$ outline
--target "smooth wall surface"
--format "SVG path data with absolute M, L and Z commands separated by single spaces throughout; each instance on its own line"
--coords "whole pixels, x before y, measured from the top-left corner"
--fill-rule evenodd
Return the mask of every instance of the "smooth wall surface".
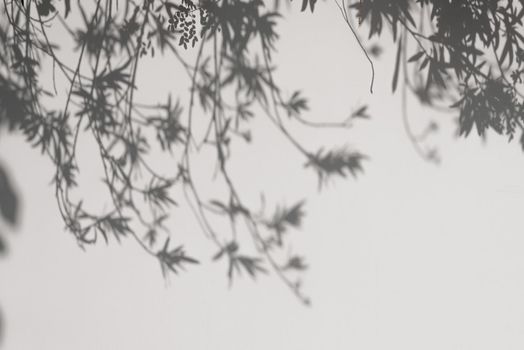
M 23 201 L 21 226 L 9 237 L 10 253 L 0 261 L 0 303 L 5 323 L 3 349 L 255 349 L 351 349 L 368 350 L 391 349 L 413 350 L 426 349 L 520 349 L 524 348 L 524 237 L 522 215 L 524 199 L 524 155 L 517 144 L 493 136 L 484 144 L 473 136 L 466 140 L 454 138 L 453 114 L 439 114 L 409 103 L 409 117 L 419 131 L 433 118 L 441 124 L 440 134 L 431 141 L 438 146 L 443 161 L 439 167 L 419 159 L 409 142 L 402 125 L 399 94 L 391 95 L 394 50 L 390 46 L 376 64 L 377 76 L 374 95 L 368 94 L 369 68 L 333 2 L 319 4 L 314 14 L 298 12 L 295 3 L 281 25 L 276 78 L 291 92 L 300 88 L 311 100 L 308 120 L 341 120 L 362 103 L 370 104 L 371 121 L 358 121 L 351 130 L 335 132 L 296 130 L 299 136 L 313 145 L 349 144 L 369 155 L 363 176 L 334 181 L 319 193 L 315 174 L 302 168 L 303 160 L 266 122 L 255 122 L 257 129 L 252 148 L 240 146 L 233 170 L 239 185 L 254 196 L 263 190 L 275 204 L 307 198 L 304 228 L 292 238 L 311 266 L 303 286 L 314 302 L 311 308 L 302 307 L 274 275 L 253 282 L 245 277 L 228 289 L 225 264 L 210 262 L 213 251 L 188 212 L 181 209 L 173 235 L 195 235 L 193 249 L 199 253 L 203 264 L 165 282 L 157 262 L 145 255 L 133 240 L 89 247 L 85 252 L 78 248 L 73 238 L 63 231 L 51 186 L 52 166 L 18 136 L 0 135 L 0 158 L 9 168 Z M 157 94 L 150 86 L 168 90 L 175 79 L 158 80 L 165 74 L 158 59 L 147 58 L 141 70 L 140 97 Z M 83 149 L 94 164 L 84 163 L 85 177 L 97 179 L 95 154 L 91 157 L 87 139 Z M 103 187 L 92 187 L 85 192 L 103 191 Z M 173 90 L 188 91 L 176 85 Z

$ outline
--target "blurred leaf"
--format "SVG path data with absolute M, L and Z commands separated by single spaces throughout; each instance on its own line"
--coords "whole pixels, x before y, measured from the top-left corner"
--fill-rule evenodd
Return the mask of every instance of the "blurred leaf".
M 317 0 L 303 0 L 302 4 L 301 11 L 305 11 L 309 5 L 311 12 L 315 11 L 314 10 L 315 5 Z
M 321 148 L 316 154 L 309 154 L 309 160 L 305 166 L 311 166 L 316 170 L 319 177 L 319 186 L 331 176 L 336 175 L 343 177 L 346 177 L 347 173 L 351 174 L 355 178 L 358 173 L 363 171 L 362 165 L 362 161 L 368 157 L 356 151 L 351 151 L 345 148 L 341 148 L 327 151 Z
M 167 238 L 162 249 L 156 255 L 160 262 L 163 274 L 166 276 L 168 270 L 172 271 L 173 273 L 178 274 L 179 269 L 183 269 L 184 264 L 199 264 L 199 261 L 191 257 L 187 256 L 182 246 L 179 246 L 173 249 L 169 249 L 170 238 Z
M 214 255 L 212 259 L 215 261 L 220 259 L 224 254 L 231 255 L 235 255 L 238 250 L 238 245 L 236 242 L 232 241 L 219 250 L 219 252 Z
M 37 1 L 37 8 L 38 14 L 44 17 L 45 17 L 56 11 L 55 7 L 52 4 L 52 0 L 41 0 Z
M 65 6 L 65 16 L 63 17 L 67 18 L 68 14 L 69 14 L 71 9 L 70 0 L 64 0 Z
M 368 113 L 367 114 L 368 107 L 367 105 L 363 105 L 363 106 L 359 108 L 351 114 L 350 118 L 355 118 L 370 119 L 370 117 Z
M 263 259 L 259 258 L 244 256 L 237 256 L 236 258 L 235 256 L 235 261 L 247 271 L 252 278 L 256 278 L 256 277 L 258 273 L 267 273 L 267 271 L 262 265 L 262 260 Z
M 398 44 L 394 73 L 392 83 L 392 91 L 395 92 L 397 87 L 399 74 L 401 58 L 402 43 L 402 39 L 400 39 Z
M 303 271 L 307 269 L 308 267 L 305 263 L 303 257 L 299 256 L 293 256 L 289 258 L 288 262 L 284 265 L 283 269 L 286 270 L 290 270 Z
M 3 236 L 2 238 L 2 234 L 0 231 L 0 256 L 5 254 L 7 251 L 7 246 L 5 242 Z
M 286 110 L 289 117 L 296 116 L 300 116 L 301 112 L 309 109 L 308 107 L 308 103 L 307 99 L 306 99 L 300 95 L 302 93 L 299 91 L 295 91 L 289 100 L 288 102 L 282 103 L 282 105 Z
M 18 217 L 18 207 L 19 205 L 17 195 L 13 188 L 7 173 L 5 169 L 0 164 L 0 214 L 9 224 L 14 225 L 17 223 Z
M 270 220 L 265 224 L 269 229 L 274 230 L 277 234 L 277 242 L 280 246 L 282 243 L 282 235 L 286 232 L 288 227 L 299 228 L 305 215 L 303 207 L 305 203 L 304 201 L 301 201 L 288 208 L 284 207 L 278 207 Z

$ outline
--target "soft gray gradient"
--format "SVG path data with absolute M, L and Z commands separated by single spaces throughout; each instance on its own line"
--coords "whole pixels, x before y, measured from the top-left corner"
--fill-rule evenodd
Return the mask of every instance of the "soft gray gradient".
M 186 208 L 176 214 L 173 235 L 194 237 L 188 247 L 205 263 L 165 282 L 156 263 L 133 240 L 91 247 L 82 253 L 71 236 L 64 233 L 50 184 L 53 171 L 50 163 L 18 137 L 0 135 L 0 157 L 9 167 L 23 199 L 22 225 L 10 238 L 10 255 L 0 262 L 0 303 L 6 322 L 4 349 L 185 349 L 284 349 L 288 350 L 345 349 L 367 350 L 524 349 L 524 233 L 522 229 L 522 211 L 524 199 L 524 155 L 517 145 L 492 136 L 485 145 L 473 136 L 466 140 L 454 140 L 452 114 L 438 114 L 410 103 L 409 116 L 415 130 L 422 130 L 431 119 L 439 120 L 443 130 L 431 141 L 439 147 L 443 162 L 437 167 L 418 158 L 403 130 L 399 95 L 390 95 L 394 50 L 389 49 L 377 64 L 375 94 L 368 95 L 369 67 L 333 2 L 319 4 L 314 14 L 292 12 L 281 25 L 277 79 L 290 90 L 300 87 L 311 100 L 311 110 L 305 117 L 315 120 L 342 119 L 362 103 L 369 103 L 372 121 L 358 121 L 351 131 L 313 132 L 297 128 L 298 136 L 312 145 L 349 144 L 370 155 L 363 176 L 345 181 L 337 180 L 318 193 L 315 174 L 302 168 L 303 159 L 265 122 L 259 121 L 252 151 L 240 145 L 233 172 L 241 187 L 255 198 L 263 188 L 272 203 L 307 198 L 307 215 L 303 230 L 293 235 L 297 251 L 304 252 L 311 266 L 304 287 L 314 303 L 311 308 L 302 307 L 274 275 L 254 282 L 245 277 L 228 289 L 225 265 L 209 261 L 214 252 Z M 178 81 L 174 72 L 168 79 L 164 69 L 171 63 L 146 57 L 142 71 L 141 96 L 156 98 Z M 97 160 L 85 143 L 86 161 L 81 169 L 84 180 L 98 181 Z M 85 189 L 93 196 L 104 190 L 100 185 Z M 186 94 L 186 84 L 174 89 Z

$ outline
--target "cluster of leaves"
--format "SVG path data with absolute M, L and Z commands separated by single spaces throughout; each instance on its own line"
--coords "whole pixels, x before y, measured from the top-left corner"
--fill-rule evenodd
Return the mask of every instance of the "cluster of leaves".
M 380 36 L 384 27 L 388 27 L 397 46 L 397 52 L 392 87 L 394 92 L 401 81 L 404 95 L 409 90 L 422 104 L 432 107 L 458 111 L 458 121 L 459 135 L 468 136 L 474 127 L 483 138 L 490 129 L 511 139 L 518 133 L 522 134 L 524 122 L 522 91 L 522 75 L 524 71 L 524 33 L 523 29 L 524 5 L 523 1 L 503 0 L 444 1 L 430 0 L 385 0 L 381 1 L 359 0 L 350 2 L 348 6 L 357 12 L 369 29 L 369 37 Z M 435 153 L 423 150 L 417 145 L 421 155 L 428 158 Z M 415 144 L 419 142 L 415 136 L 409 135 Z M 520 136 L 521 144 L 524 148 L 524 137 Z M 414 67 L 410 73 L 408 65 Z
M 207 238 L 217 247 L 213 260 L 226 261 L 229 280 L 244 272 L 253 278 L 272 269 L 304 304 L 310 301 L 302 292 L 300 274 L 308 268 L 302 256 L 285 254 L 289 246 L 288 233 L 301 227 L 305 211 L 303 200 L 289 207 L 278 207 L 270 214 L 251 208 L 244 202 L 228 166 L 234 152 L 232 140 L 252 141 L 251 123 L 254 118 L 267 118 L 304 158 L 305 165 L 317 173 L 320 185 L 334 177 L 356 176 L 362 169 L 363 153 L 343 147 L 311 149 L 293 136 L 288 126 L 296 122 L 309 127 L 349 127 L 355 118 L 369 118 L 365 105 L 342 122 L 312 122 L 302 116 L 308 111 L 308 101 L 298 89 L 286 99 L 273 76 L 272 56 L 278 37 L 278 5 L 272 11 L 260 0 L 204 0 L 200 2 L 153 0 L 132 1 L 96 0 L 91 9 L 72 9 L 70 0 L 63 1 L 63 7 L 52 0 L 5 0 L 2 7 L 7 21 L 0 22 L 0 126 L 22 131 L 28 141 L 52 161 L 56 169 L 53 179 L 59 209 L 66 226 L 82 247 L 103 240 L 133 238 L 149 255 L 158 260 L 163 272 L 178 272 L 186 266 L 198 263 L 180 243 L 172 247 L 167 221 L 180 202 L 172 197 L 179 189 Z M 426 106 L 458 111 L 459 134 L 467 136 L 474 129 L 483 137 L 489 129 L 512 138 L 524 129 L 522 84 L 524 69 L 523 28 L 524 6 L 522 1 L 342 0 L 338 5 L 344 19 L 361 44 L 351 20 L 350 11 L 356 11 L 361 25 L 369 29 L 369 38 L 378 37 L 388 28 L 397 47 L 392 83 L 393 92 L 401 86 L 406 130 L 416 149 L 424 159 L 438 161 L 437 151 L 421 146 L 426 136 L 437 130 L 437 123 L 430 123 L 420 137 L 411 132 L 405 107 L 408 91 Z M 172 57 L 188 75 L 190 90 L 187 106 L 169 97 L 165 103 L 136 101 L 138 67 L 143 57 L 158 52 Z M 72 193 L 82 193 L 82 185 L 77 183 L 80 162 L 77 153 L 78 138 L 86 136 L 95 141 L 109 198 L 103 210 L 86 205 Z M 192 160 L 207 149 L 214 153 L 219 183 L 225 188 L 226 197 L 218 199 L 205 198 L 196 184 Z M 0 168 L 0 213 L 9 223 L 15 220 L 16 197 L 4 172 Z M 47 32 L 60 25 L 74 42 L 78 59 L 73 66 L 62 60 L 63 52 Z M 174 171 L 166 174 L 151 165 L 150 157 L 156 146 L 171 159 Z M 46 100 L 57 97 L 56 74 L 67 82 L 67 92 L 61 108 L 48 109 Z M 43 82 L 39 74 L 45 61 L 53 64 L 53 80 Z M 219 233 L 214 223 L 217 218 L 230 223 L 231 231 Z M 73 12 L 83 20 L 77 28 L 71 28 L 68 18 Z M 301 9 L 314 11 L 316 0 L 303 0 Z M 194 61 L 189 62 L 181 48 L 193 51 Z M 246 238 L 256 247 L 253 253 L 246 250 Z M 374 46 L 368 51 L 372 55 L 380 55 L 380 47 Z M 195 113 L 204 114 L 197 124 L 192 120 Z M 519 139 L 524 148 L 524 135 Z
M 299 123 L 309 127 L 349 127 L 355 118 L 368 118 L 365 105 L 342 122 L 312 122 L 302 116 L 308 111 L 308 101 L 298 89 L 287 99 L 273 77 L 272 57 L 278 37 L 278 5 L 272 11 L 260 0 L 203 0 L 198 3 L 191 1 L 142 0 L 138 4 L 132 1 L 96 0 L 90 9 L 72 9 L 70 0 L 64 0 L 63 7 L 53 0 L 5 0 L 2 7 L 7 21 L 0 22 L 0 125 L 21 131 L 32 145 L 48 156 L 56 168 L 53 180 L 59 209 L 66 226 L 81 246 L 96 243 L 100 237 L 106 241 L 131 237 L 159 262 L 163 272 L 177 272 L 186 265 L 198 263 L 180 244 L 172 249 L 167 221 L 180 201 L 173 198 L 178 188 L 206 235 L 217 248 L 214 260 L 227 260 L 229 279 L 243 271 L 253 277 L 272 269 L 302 302 L 309 302 L 300 289 L 300 274 L 307 266 L 302 256 L 284 254 L 288 245 L 287 233 L 300 228 L 304 214 L 302 201 L 290 207 L 277 207 L 272 215 L 249 207 L 243 200 L 228 166 L 234 152 L 232 140 L 252 141 L 251 120 L 266 117 L 304 158 L 305 165 L 317 173 L 320 186 L 334 176 L 356 176 L 362 169 L 363 153 L 343 147 L 311 149 L 293 136 L 288 125 Z M 523 1 L 343 0 L 338 5 L 344 19 L 361 44 L 351 21 L 350 11 L 356 11 L 360 25 L 369 28 L 369 38 L 380 36 L 387 27 L 397 47 L 391 90 L 402 89 L 405 127 L 416 149 L 426 159 L 438 161 L 437 151 L 421 146 L 426 136 L 437 130 L 437 124 L 431 122 L 420 137 L 411 132 L 405 108 L 408 90 L 425 106 L 458 111 L 459 134 L 467 136 L 474 128 L 483 137 L 489 129 L 511 138 L 524 128 L 521 86 L 524 63 L 522 20 L 524 16 Z M 169 97 L 165 103 L 136 101 L 138 67 L 143 57 L 159 51 L 163 55 L 171 55 L 187 73 L 190 92 L 187 106 Z M 76 182 L 80 164 L 77 153 L 78 138 L 89 135 L 96 144 L 109 197 L 109 209 L 92 208 L 74 196 L 83 187 Z M 220 199 L 204 198 L 195 182 L 192 160 L 206 150 L 215 154 L 218 178 L 227 195 Z M 62 60 L 63 52 L 48 33 L 60 25 L 75 43 L 78 59 L 73 66 Z M 166 174 L 151 165 L 150 157 L 156 147 L 172 159 L 175 171 Z M 56 74 L 67 82 L 67 92 L 61 108 L 48 108 L 46 101 L 58 95 Z M 53 80 L 43 82 L 39 74 L 45 61 L 53 64 Z M 212 221 L 221 217 L 232 225 L 229 234 L 219 233 Z M 71 29 L 68 17 L 72 13 L 79 15 L 82 23 Z M 314 11 L 316 0 L 303 0 L 301 9 Z M 9 191 L 3 198 L 12 198 L 4 177 L 0 176 L 0 191 Z M 246 253 L 245 238 L 255 244 L 255 252 Z M 1 214 L 10 221 L 11 212 L 0 202 Z M 181 47 L 191 51 L 195 59 L 190 63 Z M 197 124 L 192 120 L 196 112 L 204 115 Z M 368 52 L 377 55 L 382 51 L 375 45 Z
M 289 124 L 298 123 L 311 127 L 348 127 L 352 118 L 366 118 L 365 108 L 360 108 L 351 118 L 340 123 L 315 123 L 303 118 L 308 102 L 298 91 L 286 100 L 273 77 L 272 54 L 275 50 L 279 12 L 265 7 L 262 1 L 219 0 L 196 3 L 186 0 L 179 3 L 160 0 L 143 0 L 136 4 L 132 1 L 98 0 L 85 9 L 79 1 L 77 9 L 72 9 L 69 1 L 64 2 L 64 11 L 54 0 L 5 0 L 3 10 L 7 20 L 0 27 L 0 122 L 22 131 L 30 143 L 41 150 L 56 165 L 53 180 L 59 210 L 68 231 L 72 233 L 81 247 L 104 240 L 131 238 L 160 263 L 163 272 L 176 272 L 199 261 L 186 252 L 180 241 L 174 249 L 167 222 L 181 201 L 173 196 L 179 193 L 218 252 L 213 260 L 227 260 L 229 280 L 242 271 L 253 277 L 272 269 L 302 302 L 310 302 L 301 290 L 301 274 L 307 267 L 303 257 L 286 254 L 290 244 L 284 235 L 301 227 L 304 202 L 288 207 L 278 207 L 272 216 L 245 204 L 228 166 L 233 154 L 232 140 L 237 138 L 248 143 L 251 139 L 250 122 L 255 118 L 267 118 L 314 169 L 322 182 L 334 176 L 356 175 L 364 158 L 360 153 L 341 147 L 336 150 L 310 150 L 293 136 L 289 129 Z M 138 67 L 144 57 L 157 52 L 171 56 L 189 76 L 189 103 L 185 106 L 169 97 L 165 103 L 136 101 L 135 91 L 147 86 L 136 86 Z M 92 138 L 96 147 L 108 196 L 103 209 L 82 202 L 82 184 L 77 180 L 81 165 L 77 150 L 80 137 Z M 219 183 L 227 194 L 225 199 L 207 199 L 195 181 L 193 159 L 206 150 L 214 153 Z M 65 53 L 55 42 L 49 31 L 60 27 L 69 34 L 76 47 L 77 62 L 71 66 L 62 58 Z M 159 152 L 169 158 L 173 165 L 168 173 L 152 165 L 151 155 Z M 53 81 L 40 80 L 42 65 L 47 62 L 53 63 Z M 230 221 L 231 231 L 224 233 L 216 229 L 215 220 Z M 59 101 L 56 83 L 61 80 L 66 82 L 66 95 Z M 187 61 L 181 47 L 193 51 L 194 62 Z M 61 107 L 50 109 L 47 102 L 49 98 L 62 102 Z M 81 17 L 78 27 L 72 29 L 71 14 Z M 246 240 L 250 241 L 255 251 L 246 251 Z M 203 114 L 198 123 L 192 121 L 195 113 Z M 313 10 L 315 1 L 304 2 Z
M 199 24 L 201 29 L 206 28 L 209 21 L 209 15 L 207 10 L 202 6 L 196 6 L 191 0 L 183 0 L 181 5 L 166 2 L 166 8 L 169 14 L 169 21 L 168 30 L 181 33 L 178 44 L 183 46 L 187 49 L 189 42 L 193 48 L 200 37 L 197 34 L 197 12 L 198 14 Z M 205 31 L 201 30 L 200 38 L 205 35 Z

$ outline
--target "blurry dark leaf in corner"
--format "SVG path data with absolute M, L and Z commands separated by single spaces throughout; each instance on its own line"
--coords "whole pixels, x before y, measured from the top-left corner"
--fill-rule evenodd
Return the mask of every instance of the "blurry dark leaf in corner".
M 8 177 L 8 175 L 3 166 L 0 165 L 0 214 L 6 221 L 12 225 L 14 225 L 17 223 L 18 211 L 18 200 L 15 192 L 13 189 Z
M 0 231 L 0 257 L 6 253 L 7 249 L 6 243 L 5 242 L 2 236 L 2 234 Z
M 0 258 L 6 255 L 7 253 L 7 245 L 3 237 L 2 236 L 2 232 L 0 232 Z

